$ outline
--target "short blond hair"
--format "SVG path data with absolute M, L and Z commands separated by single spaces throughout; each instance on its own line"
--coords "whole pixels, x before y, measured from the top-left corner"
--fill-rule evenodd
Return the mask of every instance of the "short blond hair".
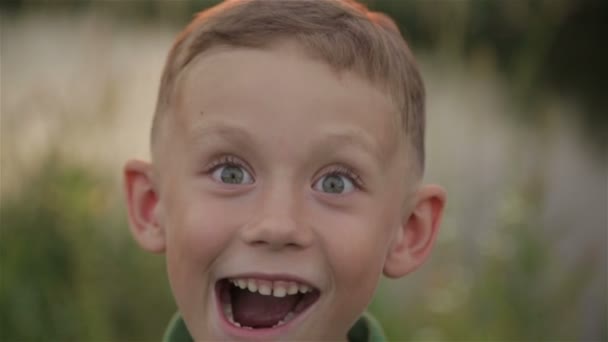
M 421 172 L 424 167 L 425 91 L 419 69 L 408 46 L 394 22 L 384 14 L 371 11 L 352 0 L 228 0 L 196 15 L 194 19 L 177 37 L 170 51 L 163 71 L 151 133 L 153 144 L 163 116 L 168 112 L 174 99 L 179 76 L 194 58 L 212 47 L 218 46 L 260 48 L 265 48 L 282 39 L 291 39 L 303 47 L 306 52 L 319 59 L 338 71 L 351 71 L 381 87 L 390 94 L 400 114 L 400 121 L 412 146 Z

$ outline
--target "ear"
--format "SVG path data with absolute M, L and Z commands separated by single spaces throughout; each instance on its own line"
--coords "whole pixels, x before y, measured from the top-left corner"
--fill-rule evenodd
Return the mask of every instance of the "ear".
M 413 271 L 426 260 L 434 244 L 439 228 L 444 206 L 446 199 L 445 191 L 441 187 L 434 185 L 424 185 L 419 188 L 414 197 L 414 205 L 411 213 L 404 217 L 402 224 L 398 229 L 394 239 L 390 245 L 384 267 L 384 273 L 387 277 L 396 278 L 401 277 Z
M 128 213 L 131 233 L 138 244 L 145 250 L 156 253 L 162 253 L 165 249 L 165 237 L 164 230 L 160 222 L 158 194 L 152 176 L 152 168 L 150 164 L 142 161 L 134 160 L 129 160 L 124 168 L 124 185 L 128 209 Z

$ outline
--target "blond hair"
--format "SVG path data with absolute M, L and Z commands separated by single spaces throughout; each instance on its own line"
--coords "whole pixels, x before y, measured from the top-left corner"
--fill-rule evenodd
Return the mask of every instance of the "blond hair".
M 394 22 L 384 14 L 370 11 L 362 5 L 350 0 L 229 0 L 196 15 L 194 19 L 178 36 L 168 56 L 162 76 L 152 128 L 152 143 L 165 112 L 170 110 L 177 86 L 178 77 L 195 57 L 214 46 L 265 48 L 282 39 L 292 39 L 304 48 L 306 52 L 326 63 L 338 71 L 352 71 L 389 92 L 400 114 L 400 121 L 415 152 L 419 170 L 424 169 L 425 92 L 423 82 L 418 68 L 411 52 Z

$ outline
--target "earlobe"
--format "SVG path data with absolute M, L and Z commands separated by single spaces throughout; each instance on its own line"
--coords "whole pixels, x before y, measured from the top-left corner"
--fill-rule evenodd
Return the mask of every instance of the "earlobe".
M 441 187 L 434 185 L 424 185 L 417 192 L 414 199 L 414 206 L 410 214 L 405 217 L 395 236 L 389 248 L 384 267 L 384 274 L 389 277 L 396 278 L 401 277 L 411 272 L 421 265 L 427 259 L 436 239 L 439 228 L 446 199 L 445 191 Z
M 159 219 L 159 207 L 158 194 L 151 175 L 151 165 L 145 162 L 136 160 L 129 160 L 124 168 L 124 185 L 128 209 L 128 213 L 131 232 L 139 245 L 145 250 L 156 253 L 162 253 L 165 249 L 165 236 L 162 224 Z

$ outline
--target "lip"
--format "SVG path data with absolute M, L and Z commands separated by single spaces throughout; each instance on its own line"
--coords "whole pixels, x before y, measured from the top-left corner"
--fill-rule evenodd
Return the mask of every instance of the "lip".
M 319 301 L 320 297 L 312 304 L 290 321 L 278 327 L 272 328 L 247 329 L 238 327 L 230 323 L 224 314 L 220 298 L 220 280 L 232 278 L 251 278 L 272 281 L 279 281 L 279 280 L 296 282 L 310 286 L 320 292 L 317 287 L 311 284 L 311 283 L 296 276 L 285 274 L 273 274 L 251 273 L 241 274 L 224 277 L 216 280 L 214 288 L 214 299 L 216 310 L 216 314 L 218 315 L 221 329 L 229 336 L 242 339 L 261 340 L 266 340 L 278 337 L 286 334 L 307 318 Z

